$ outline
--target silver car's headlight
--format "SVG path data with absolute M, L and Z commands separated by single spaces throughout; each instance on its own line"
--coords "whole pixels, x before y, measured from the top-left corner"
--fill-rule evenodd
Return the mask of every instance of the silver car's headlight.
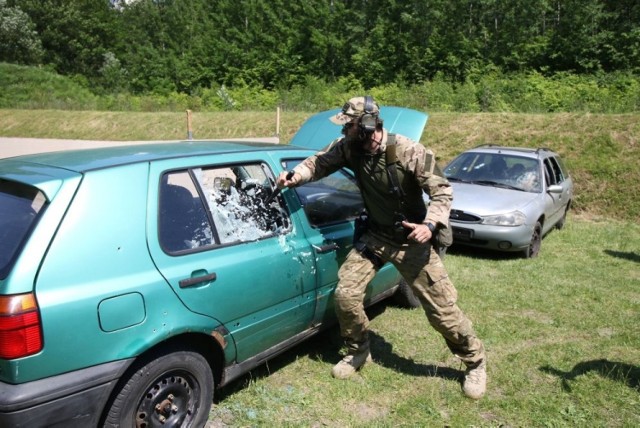
M 483 217 L 482 224 L 488 225 L 503 226 L 519 226 L 525 223 L 527 217 L 522 212 L 518 211 L 514 211 L 509 213 L 489 216 Z

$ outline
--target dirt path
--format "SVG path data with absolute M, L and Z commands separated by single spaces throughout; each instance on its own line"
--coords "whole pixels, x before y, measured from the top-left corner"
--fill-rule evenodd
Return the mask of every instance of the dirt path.
M 150 143 L 153 141 L 105 141 L 83 140 L 47 139 L 23 138 L 12 138 L 0 137 L 0 158 L 4 158 L 35 153 L 61 151 L 67 150 L 95 148 L 122 145 L 143 144 Z
M 128 145 L 139 145 L 153 143 L 161 143 L 174 142 L 177 140 L 145 141 L 108 141 L 86 140 L 50 139 L 24 138 L 14 138 L 0 137 L 0 158 L 5 158 L 28 154 L 69 150 Z M 246 140 L 278 143 L 277 138 L 253 138 L 249 139 L 236 139 L 239 140 Z

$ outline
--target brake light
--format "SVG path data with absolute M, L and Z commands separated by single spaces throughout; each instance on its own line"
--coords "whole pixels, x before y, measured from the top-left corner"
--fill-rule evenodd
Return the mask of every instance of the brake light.
M 0 358 L 7 359 L 12 359 L 24 357 L 39 352 L 42 348 L 42 333 L 40 323 L 40 318 L 34 294 L 29 294 L 7 296 L 0 296 Z

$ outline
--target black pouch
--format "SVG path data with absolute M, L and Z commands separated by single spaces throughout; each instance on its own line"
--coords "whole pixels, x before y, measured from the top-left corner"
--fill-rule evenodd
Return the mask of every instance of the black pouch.
M 365 234 L 369 227 L 368 214 L 363 210 L 354 221 L 354 229 L 353 244 L 356 250 L 372 262 L 376 270 L 380 269 L 384 265 L 384 261 L 373 253 L 366 245 L 365 243 L 361 241 L 361 237 Z
M 360 248 L 357 247 L 360 245 L 365 245 L 360 242 L 360 238 L 365 234 L 369 227 L 368 215 L 366 211 L 362 211 L 356 218 L 354 222 L 354 227 L 353 244 L 358 250 L 362 252 Z
M 439 228 L 435 233 L 432 239 L 432 241 L 436 247 L 450 247 L 453 242 L 453 237 L 452 230 L 450 225 L 446 228 Z

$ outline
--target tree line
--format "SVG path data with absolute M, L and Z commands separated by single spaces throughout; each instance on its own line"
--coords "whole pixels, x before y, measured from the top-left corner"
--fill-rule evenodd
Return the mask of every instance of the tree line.
M 97 93 L 173 93 L 196 94 L 204 88 L 248 86 L 270 90 L 303 84 L 310 78 L 331 82 L 341 81 L 365 88 L 391 84 L 412 85 L 439 79 L 458 84 L 488 73 L 538 73 L 546 77 L 561 73 L 589 75 L 617 72 L 640 74 L 640 2 L 634 0 L 244 0 L 0 0 L 0 62 L 46 66 L 60 74 L 72 77 Z

